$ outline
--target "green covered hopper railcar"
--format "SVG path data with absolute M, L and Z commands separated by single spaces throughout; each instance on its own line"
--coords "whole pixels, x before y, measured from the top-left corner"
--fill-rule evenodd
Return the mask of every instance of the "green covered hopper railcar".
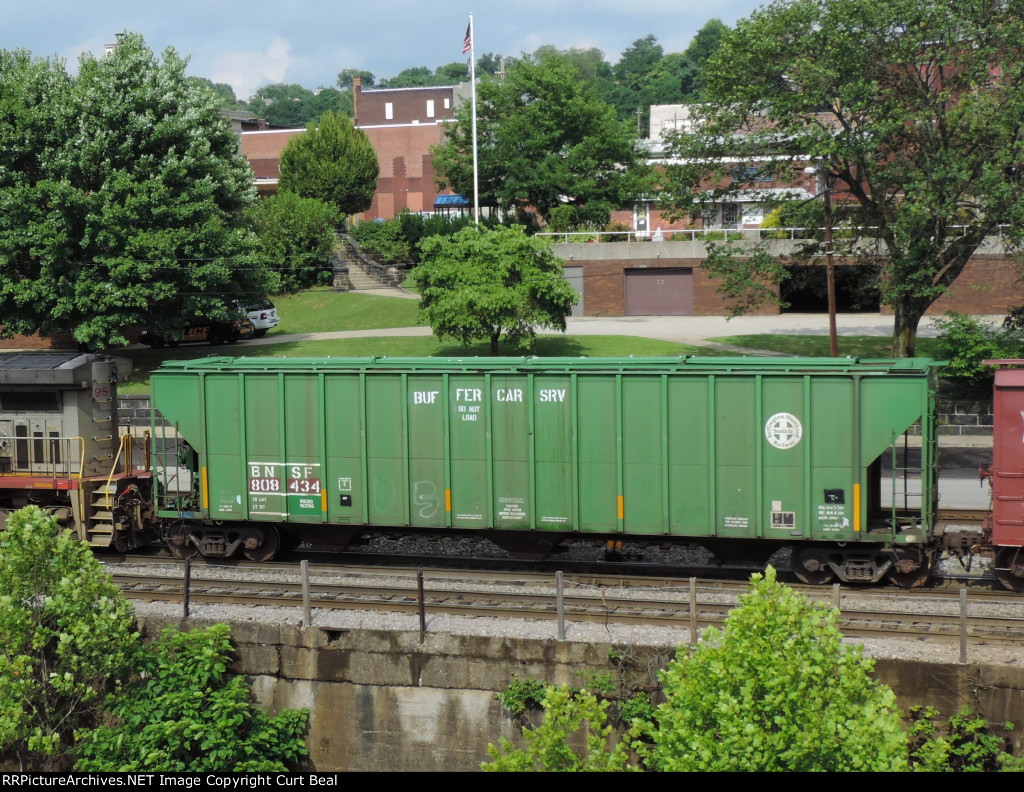
M 271 558 L 284 538 L 339 545 L 364 532 L 385 529 L 483 533 L 508 548 L 543 550 L 566 538 L 673 540 L 702 545 L 723 558 L 763 559 L 782 546 L 793 545 L 794 571 L 806 581 L 891 579 L 908 586 L 926 579 L 932 559 L 936 502 L 935 388 L 937 363 L 927 360 L 891 360 L 685 357 L 608 359 L 526 358 L 460 359 L 351 358 L 347 359 L 219 358 L 166 363 L 152 375 L 152 400 L 165 422 L 152 428 L 157 445 L 158 513 L 175 553 Z

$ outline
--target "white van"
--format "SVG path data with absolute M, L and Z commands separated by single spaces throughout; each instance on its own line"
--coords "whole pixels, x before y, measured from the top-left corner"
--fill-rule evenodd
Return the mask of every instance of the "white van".
M 269 330 L 274 328 L 279 324 L 280 320 L 275 307 L 271 302 L 266 301 L 258 305 L 246 307 L 247 314 L 255 329 L 254 336 L 258 338 L 266 335 Z

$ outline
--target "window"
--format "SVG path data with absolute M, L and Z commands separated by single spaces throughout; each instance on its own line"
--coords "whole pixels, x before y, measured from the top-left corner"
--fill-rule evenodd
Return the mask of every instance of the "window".
M 393 107 L 393 103 L 387 102 L 385 105 L 385 119 L 392 120 L 394 116 Z
M 426 114 L 428 118 L 433 118 L 435 115 L 435 104 L 434 100 L 426 100 Z
M 444 108 L 446 109 L 450 109 L 450 98 L 446 97 L 445 96 L 444 103 Z
M 722 226 L 728 228 L 737 226 L 739 214 L 739 206 L 735 203 L 724 203 L 722 206 Z
M 771 173 L 764 172 L 756 166 L 750 165 L 738 165 L 733 168 L 733 176 L 734 180 L 742 182 L 761 183 L 772 183 L 774 180 Z

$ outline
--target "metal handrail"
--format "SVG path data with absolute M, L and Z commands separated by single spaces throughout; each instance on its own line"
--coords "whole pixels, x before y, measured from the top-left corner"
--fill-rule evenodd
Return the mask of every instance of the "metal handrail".
M 7 438 L 14 448 L 11 458 L 26 465 L 29 469 L 19 469 L 13 466 L 10 475 L 36 476 L 47 475 L 54 480 L 64 475 L 69 479 L 81 479 L 84 471 L 85 438 L 81 436 L 55 436 L 37 437 L 25 436 Z M 36 459 L 32 450 L 32 444 L 43 441 L 51 450 L 51 459 Z M 59 444 L 63 449 L 63 462 L 58 462 L 53 459 L 52 449 Z M 26 444 L 28 451 L 26 458 L 21 460 L 21 455 L 17 454 L 17 446 L 22 443 Z M 76 455 L 73 444 L 77 441 L 78 448 L 77 459 L 78 468 L 77 473 L 73 468 Z M 39 472 L 34 471 L 30 468 L 36 465 L 45 466 L 46 470 Z
M 538 232 L 535 236 L 549 238 L 553 241 L 564 243 L 578 243 L 623 241 L 627 242 L 688 241 L 692 242 L 707 241 L 708 237 L 757 242 L 769 240 L 785 240 L 794 241 L 813 240 L 815 234 L 824 233 L 824 227 L 791 227 L 747 228 L 703 227 L 703 228 L 639 230 L 613 231 L 584 230 L 559 232 Z M 859 237 L 875 238 L 877 227 L 857 227 L 837 226 L 836 230 L 844 233 L 857 232 Z M 967 226 L 954 226 L 953 230 L 966 230 Z M 1000 235 L 1007 226 L 1002 224 L 998 229 Z

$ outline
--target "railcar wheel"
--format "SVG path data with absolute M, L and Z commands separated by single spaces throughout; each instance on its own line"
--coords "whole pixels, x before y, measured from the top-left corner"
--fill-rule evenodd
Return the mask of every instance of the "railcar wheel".
M 252 548 L 248 547 L 250 541 L 255 544 L 254 540 L 246 540 L 243 546 L 242 553 L 247 560 L 255 562 L 265 562 L 273 559 L 276 555 L 281 545 L 280 536 L 276 526 L 270 525 L 263 528 L 263 540 L 259 545 Z
M 1024 593 L 1024 548 L 1018 547 L 1003 547 L 998 550 L 995 557 L 995 574 L 1002 586 L 1017 593 Z
M 822 546 L 812 546 L 795 547 L 792 552 L 792 573 L 802 582 L 809 585 L 824 585 L 831 582 L 834 577 L 834 572 L 827 563 L 828 549 Z
M 172 527 L 167 533 L 166 542 L 169 549 L 172 555 L 179 560 L 183 560 L 196 557 L 199 551 L 195 544 L 192 542 L 186 527 L 184 524 L 179 524 Z
M 903 547 L 893 551 L 897 554 L 895 561 L 887 576 L 890 582 L 905 589 L 920 587 L 929 579 L 931 572 L 931 566 L 930 559 L 922 549 L 914 547 Z

